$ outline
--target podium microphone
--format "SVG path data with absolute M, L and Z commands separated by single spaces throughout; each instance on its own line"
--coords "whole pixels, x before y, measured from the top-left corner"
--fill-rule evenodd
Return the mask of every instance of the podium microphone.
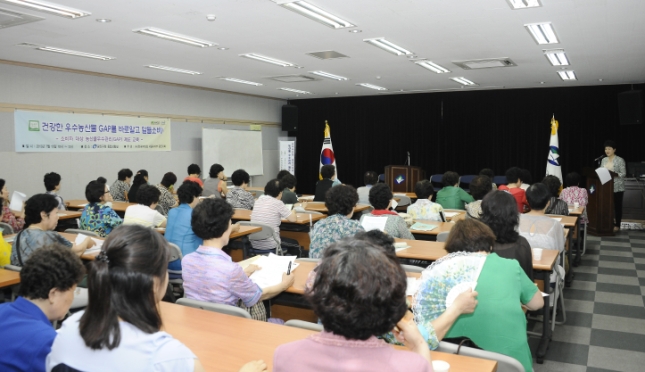
M 600 156 L 595 159 L 594 158 L 594 162 L 598 161 L 605 157 L 607 155 L 602 155 Z
M 410 153 L 411 152 L 407 151 L 407 165 L 409 166 L 411 165 L 410 160 Z

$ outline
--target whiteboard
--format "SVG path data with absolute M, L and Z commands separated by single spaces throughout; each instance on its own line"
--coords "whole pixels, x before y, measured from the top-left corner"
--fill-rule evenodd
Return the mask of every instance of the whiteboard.
M 221 164 L 225 169 L 225 175 L 230 176 L 236 169 L 243 169 L 251 176 L 263 175 L 262 131 L 213 129 L 202 128 L 202 159 L 203 177 L 207 177 L 210 168 L 212 164 L 217 163 Z

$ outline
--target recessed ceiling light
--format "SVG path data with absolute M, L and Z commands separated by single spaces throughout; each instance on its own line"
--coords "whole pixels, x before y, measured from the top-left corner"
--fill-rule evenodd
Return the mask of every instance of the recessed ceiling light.
M 279 4 L 283 7 L 298 13 L 313 20 L 332 28 L 337 29 L 352 27 L 356 27 L 353 24 L 304 1 L 296 1 L 287 3 Z
M 546 83 L 544 81 L 540 81 L 541 86 L 542 85 Z
M 59 16 L 66 17 L 66 18 L 75 19 L 91 15 L 91 13 L 86 11 L 81 10 L 43 1 L 31 0 L 0 0 L 0 3 L 4 3 L 23 7 L 45 12 Z
M 414 59 L 418 57 L 419 56 L 415 55 L 411 54 L 413 55 L 408 55 L 407 58 L 412 59 Z
M 210 21 L 211 21 L 211 22 L 216 20 L 216 16 L 212 14 L 210 14 L 206 16 L 207 20 Z
M 259 61 L 281 66 L 284 67 L 296 67 L 296 65 L 292 63 L 288 62 L 257 54 L 253 53 L 250 53 L 246 54 L 241 54 L 240 57 L 242 57 L 252 59 Z
M 199 72 L 188 70 L 171 67 L 159 65 L 147 65 L 143 67 L 145 67 L 167 71 L 175 72 L 193 75 L 199 75 L 203 73 Z
M 367 83 L 360 83 L 355 85 L 376 90 L 383 91 L 387 90 L 387 88 Z
M 555 44 L 559 43 L 558 39 L 552 26 L 550 22 L 542 23 L 526 24 L 524 25 L 533 37 L 538 44 Z
M 454 77 L 450 79 L 461 84 L 465 86 L 473 86 L 477 85 L 477 84 L 463 77 Z
M 96 19 L 97 22 L 102 23 L 109 23 L 112 21 L 109 19 Z
M 360 33 L 363 31 L 359 29 L 352 29 L 354 30 L 349 30 L 350 33 Z
M 313 94 L 310 92 L 296 89 L 288 88 L 278 88 L 276 89 L 281 90 L 295 93 L 302 94 Z
M 597 80 L 600 82 L 601 82 L 604 80 L 601 78 Z
M 322 71 L 312 71 L 311 73 L 319 76 L 331 79 L 340 81 L 344 81 L 348 80 L 348 78 L 341 76 L 336 75 Z
M 380 37 L 382 38 L 364 39 L 363 41 L 373 45 L 397 56 L 404 55 L 412 55 L 412 52 L 401 47 L 388 41 L 384 38 Z
M 222 80 L 238 83 L 256 86 L 261 86 L 264 84 L 248 81 L 235 78 L 226 77 L 224 78 L 219 78 Z
M 507 0 L 512 9 L 524 9 L 528 8 L 541 7 L 539 0 Z
M 229 48 L 227 47 L 220 47 L 216 49 L 224 51 L 226 50 L 229 50 Z
M 566 81 L 573 80 L 577 80 L 577 78 L 574 71 L 572 70 L 564 70 L 560 71 L 557 71 L 558 74 L 562 80 Z
M 413 62 L 416 64 L 427 69 L 436 73 L 446 73 L 450 72 L 449 70 L 431 61 L 422 60 L 424 61 L 419 61 Z
M 565 66 L 570 65 L 570 63 L 563 49 L 553 49 L 551 50 L 544 50 L 545 55 L 549 61 L 553 66 Z
M 217 43 L 212 42 L 199 39 L 193 37 L 187 36 L 164 30 L 151 27 L 145 27 L 147 28 L 134 29 L 133 32 L 139 33 L 145 35 L 152 36 L 168 40 L 182 43 L 202 48 L 215 46 Z
M 53 47 L 47 46 L 39 46 L 35 48 L 38 50 L 58 53 L 76 56 L 95 59 L 104 60 L 112 60 L 116 58 L 112 57 L 100 55 L 83 52 Z

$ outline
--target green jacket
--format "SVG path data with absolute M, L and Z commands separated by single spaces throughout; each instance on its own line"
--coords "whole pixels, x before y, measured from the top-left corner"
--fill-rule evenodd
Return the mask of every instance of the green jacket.
M 448 186 L 443 188 L 437 193 L 436 202 L 442 205 L 443 209 L 456 209 L 465 210 L 465 203 L 470 203 L 474 201 L 474 198 L 462 189 L 458 187 Z

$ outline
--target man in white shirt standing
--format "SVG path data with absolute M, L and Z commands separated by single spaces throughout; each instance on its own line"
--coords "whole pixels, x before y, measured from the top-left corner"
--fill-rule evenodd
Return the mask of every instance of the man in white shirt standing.
M 251 217 L 251 222 L 262 223 L 271 226 L 274 230 L 274 238 L 252 241 L 253 250 L 267 252 L 271 251 L 275 252 L 276 248 L 280 245 L 281 240 L 279 235 L 281 220 L 285 219 L 291 222 L 297 222 L 296 212 L 288 208 L 281 200 L 283 187 L 278 179 L 273 179 L 267 183 L 264 189 L 264 195 L 260 196 L 255 203 Z
M 161 227 L 165 228 L 167 220 L 164 216 L 155 209 L 160 197 L 160 191 L 156 187 L 148 185 L 142 185 L 137 192 L 137 199 L 138 205 L 131 205 L 126 209 L 123 224 L 139 224 L 148 227 L 152 227 L 156 228 Z

